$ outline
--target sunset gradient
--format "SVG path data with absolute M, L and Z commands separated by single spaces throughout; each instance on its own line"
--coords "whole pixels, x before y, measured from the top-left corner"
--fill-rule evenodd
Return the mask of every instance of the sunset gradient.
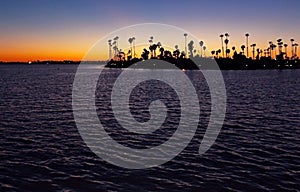
M 236 0 L 230 1 L 160 1 L 156 0 L 148 1 L 85 1 L 81 0 L 75 1 L 67 0 L 63 1 L 53 0 L 43 0 L 39 1 L 33 0 L 20 1 L 16 0 L 1 0 L 0 5 L 0 61 L 21 61 L 44 60 L 81 60 L 94 43 L 109 33 L 122 27 L 142 23 L 162 23 L 176 26 L 186 30 L 205 42 L 209 52 L 221 48 L 219 35 L 228 32 L 230 36 L 229 47 L 236 46 L 239 52 L 241 44 L 245 44 L 245 33 L 250 33 L 249 43 L 256 43 L 259 48 L 266 49 L 269 41 L 275 42 L 279 38 L 289 45 L 287 50 L 290 50 L 290 39 L 294 38 L 296 43 L 300 43 L 300 14 L 299 10 L 300 1 L 296 0 L 282 1 L 266 0 L 240 1 Z M 175 45 L 183 46 L 183 36 L 173 37 Z M 100 54 L 98 60 L 104 60 L 108 59 L 108 52 Z M 136 40 L 147 44 L 148 38 Z M 161 43 L 165 40 L 160 39 Z

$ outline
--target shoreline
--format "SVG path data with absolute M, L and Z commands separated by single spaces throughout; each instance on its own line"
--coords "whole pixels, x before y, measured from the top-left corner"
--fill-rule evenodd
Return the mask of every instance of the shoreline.
M 211 67 L 212 62 L 217 63 L 220 70 L 277 70 L 296 69 L 300 69 L 300 60 L 253 60 L 249 59 L 240 61 L 237 61 L 233 59 L 223 58 L 218 59 L 204 58 L 197 58 L 197 65 L 190 59 L 173 60 L 171 59 L 164 59 L 164 61 L 174 64 L 178 68 L 184 70 L 218 70 L 218 69 Z M 156 65 L 150 65 L 139 67 L 139 65 L 135 65 L 136 64 L 144 60 L 136 59 L 138 60 L 126 61 L 114 61 L 112 60 L 108 62 L 102 61 L 50 61 L 28 62 L 0 62 L 0 65 L 46 65 L 77 65 L 81 64 L 94 65 L 99 65 L 103 66 L 108 69 L 125 69 L 133 65 L 135 66 L 130 68 L 137 69 L 158 69 Z M 164 68 L 159 68 L 160 69 Z

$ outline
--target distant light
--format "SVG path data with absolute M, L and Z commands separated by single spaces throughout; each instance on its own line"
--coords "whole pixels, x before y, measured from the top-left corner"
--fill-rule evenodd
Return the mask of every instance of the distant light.
M 28 64 L 31 64 L 33 62 L 29 61 Z

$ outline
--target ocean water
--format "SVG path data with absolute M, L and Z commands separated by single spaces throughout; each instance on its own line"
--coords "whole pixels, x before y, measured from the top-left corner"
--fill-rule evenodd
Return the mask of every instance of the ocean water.
M 106 162 L 93 153 L 82 139 L 77 129 L 72 110 L 72 87 L 77 65 L 0 65 L 0 191 L 300 191 L 300 70 L 281 70 L 229 71 L 223 71 L 227 94 L 227 110 L 224 125 L 214 145 L 203 155 L 198 155 L 198 149 L 209 120 L 211 103 L 207 84 L 199 71 L 186 71 L 186 75 L 190 78 L 199 95 L 201 112 L 198 127 L 195 135 L 188 146 L 176 157 L 170 161 L 157 167 L 139 170 L 133 170 L 117 167 Z M 154 147 L 166 141 L 172 136 L 180 119 L 180 102 L 172 88 L 164 84 L 154 81 L 149 84 L 142 84 L 132 91 L 131 99 L 131 112 L 138 121 L 147 121 L 150 117 L 148 110 L 148 104 L 154 99 L 160 98 L 165 102 L 168 109 L 168 116 L 161 129 L 148 136 L 130 133 L 122 128 L 114 118 L 110 104 L 110 93 L 115 80 L 122 71 L 117 69 L 103 70 L 103 77 L 99 79 L 96 94 L 97 115 L 112 138 L 124 146 L 141 149 Z M 99 70 L 99 66 L 91 65 L 86 66 L 91 71 Z M 143 73 L 143 70 L 137 70 L 136 73 Z M 165 74 L 172 75 L 172 71 Z

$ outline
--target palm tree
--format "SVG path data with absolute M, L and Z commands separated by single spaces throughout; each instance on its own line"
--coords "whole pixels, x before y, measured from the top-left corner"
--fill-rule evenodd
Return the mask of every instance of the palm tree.
M 185 58 L 187 54 L 187 38 L 188 34 L 186 33 L 184 33 L 185 41 Z
M 226 33 L 225 34 L 226 39 L 224 41 L 226 48 L 226 58 L 228 58 L 228 52 L 227 54 L 228 50 L 227 52 L 228 48 L 229 38 L 228 40 L 229 35 L 230 34 Z M 230 52 L 230 51 L 229 50 L 229 52 Z
M 278 39 L 277 42 L 278 46 L 279 56 L 282 52 L 282 46 L 283 44 L 282 39 Z
M 194 41 L 192 40 L 191 40 L 188 45 L 189 53 L 190 53 L 190 57 L 193 57 Z
M 224 53 L 224 51 L 223 39 L 224 35 L 222 33 L 219 37 L 221 38 L 222 50 L 222 55 L 223 59 L 225 54 Z
M 241 45 L 242 52 L 243 56 L 244 54 L 245 45 Z
M 202 54 L 204 42 L 202 41 L 200 41 L 199 44 L 201 48 L 201 56 L 202 58 Z
M 294 53 L 294 58 L 297 59 L 298 58 L 297 54 L 297 50 L 298 44 L 296 43 L 294 44 L 295 48 Z
M 235 46 L 232 47 L 233 55 L 237 54 L 236 53 L 236 50 L 235 52 L 236 48 Z
M 117 55 L 118 49 L 116 45 L 113 47 L 114 53 L 114 57 L 118 56 Z
M 220 58 L 219 57 L 219 54 L 221 54 L 221 49 L 218 49 L 216 52 L 216 57 Z
M 154 54 L 153 54 L 156 59 L 156 50 L 158 46 L 158 44 L 153 44 L 153 50 Z
M 111 50 L 112 46 L 112 40 L 110 40 L 112 39 L 108 40 L 109 50 L 109 60 L 113 59 L 112 58 L 112 48 Z
M 276 59 L 276 55 L 277 55 L 276 51 L 276 47 L 277 47 L 274 43 L 272 46 L 272 50 L 274 50 L 275 54 L 274 52 L 275 56 L 275 60 Z
M 160 52 L 160 56 L 159 56 L 161 60 L 164 56 L 164 48 L 162 47 L 161 46 L 159 50 Z
M 255 54 L 255 50 L 256 44 L 255 43 L 250 46 L 254 49 L 252 51 L 253 55 L 252 59 L 254 60 Z
M 228 58 L 228 56 L 230 53 L 230 49 L 226 49 L 226 58 Z
M 117 36 L 113 39 L 116 43 L 115 44 L 118 49 L 118 43 L 119 37 Z
M 227 53 L 229 40 L 227 39 L 224 40 L 226 52 L 226 57 L 227 59 L 228 55 Z
M 274 54 L 275 56 L 275 60 L 276 58 L 276 54 L 277 56 L 276 49 L 277 46 L 276 45 L 272 43 L 270 46 L 270 56 L 272 60 L 273 56 Z M 274 53 L 273 55 L 273 51 L 274 49 Z
M 136 41 L 135 37 L 132 37 L 133 47 L 133 57 L 135 58 L 136 57 L 135 46 L 135 39 Z
M 294 39 L 292 39 L 294 38 L 290 39 L 291 43 L 291 59 L 293 59 L 294 55 L 294 48 L 293 50 Z
M 206 46 L 203 46 L 204 56 L 205 58 L 206 56 Z
M 256 59 L 259 60 L 260 56 L 261 52 L 262 54 L 262 49 L 261 51 L 258 47 L 258 49 L 256 49 L 257 54 Z
M 249 44 L 248 45 L 249 39 L 249 34 L 247 33 L 245 34 L 246 38 L 246 43 L 247 53 L 247 57 L 249 57 L 249 48 L 248 50 Z
M 114 37 L 113 41 L 114 40 L 113 44 L 115 46 L 113 47 L 115 54 L 115 56 L 117 56 L 119 51 L 118 46 L 118 41 L 119 37 L 118 36 Z
M 153 42 L 154 37 L 152 36 L 151 35 L 149 40 L 150 46 Z
M 132 56 L 132 48 L 133 38 L 129 38 L 128 41 L 130 44 L 130 48 L 131 58 Z
M 212 56 L 214 57 L 214 56 L 216 52 L 217 51 L 212 50 L 211 53 Z
M 269 41 L 269 47 L 270 57 L 272 61 L 272 54 L 273 46 L 273 42 L 271 41 Z
M 112 44 L 114 46 L 112 47 L 114 51 L 114 58 L 117 54 L 117 50 L 116 41 L 114 40 Z M 115 38 L 114 37 L 114 39 L 115 39 Z
M 287 54 L 287 50 L 288 44 L 285 44 L 283 45 L 285 49 L 285 57 L 287 58 L 288 57 Z

